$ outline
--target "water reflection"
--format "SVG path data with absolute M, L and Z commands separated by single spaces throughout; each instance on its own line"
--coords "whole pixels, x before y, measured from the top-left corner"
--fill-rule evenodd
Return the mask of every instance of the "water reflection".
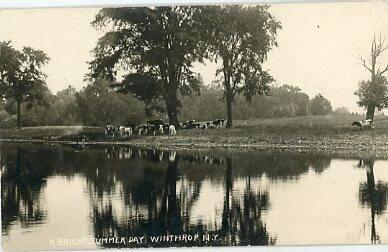
M 23 228 L 28 228 L 29 226 L 41 224 L 46 217 L 47 214 L 42 203 L 42 197 L 41 192 L 46 183 L 45 179 L 53 173 L 48 167 L 44 165 L 43 156 L 40 157 L 35 155 L 31 157 L 28 157 L 28 153 L 22 149 L 18 149 L 10 155 L 2 155 L 1 165 L 2 175 L 1 191 L 2 205 L 2 232 L 6 234 L 10 224 L 18 220 Z M 34 166 L 34 162 L 43 164 L 39 166 Z
M 275 206 L 271 202 L 277 202 L 279 195 L 274 188 L 279 185 L 312 179 L 316 176 L 323 177 L 327 169 L 332 166 L 333 157 L 328 155 L 284 152 L 226 153 L 183 152 L 137 149 L 116 146 L 96 147 L 81 150 L 76 148 L 66 147 L 2 144 L 1 149 L 2 190 L 2 228 L 3 236 L 10 237 L 10 233 L 20 225 L 22 230 L 29 230 L 34 233 L 32 226 L 45 227 L 53 213 L 48 210 L 45 197 L 48 179 L 54 183 L 59 178 L 65 178 L 71 182 L 77 175 L 85 180 L 91 230 L 94 237 L 112 237 L 157 236 L 169 234 L 213 234 L 218 237 L 209 241 L 205 240 L 149 243 L 135 244 L 107 243 L 102 246 L 109 247 L 131 246 L 140 247 L 254 245 L 273 245 L 285 237 L 281 231 L 272 229 L 275 225 L 268 218 Z M 364 159 L 359 161 L 358 167 L 366 169 L 367 182 L 359 184 L 359 200 L 361 205 L 371 209 L 371 243 L 380 242 L 380 237 L 376 231 L 375 216 L 385 214 L 388 183 L 379 182 L 375 183 L 373 168 L 374 160 Z M 74 233 L 74 227 L 69 227 L 68 233 Z M 292 231 L 292 226 L 283 229 Z M 21 241 L 11 240 L 10 244 Z M 309 207 L 309 202 L 305 201 L 305 206 Z
M 358 165 L 359 168 L 365 168 L 367 181 L 360 184 L 359 193 L 359 200 L 362 205 L 366 205 L 370 209 L 371 215 L 371 243 L 373 244 L 381 242 L 380 237 L 376 229 L 375 220 L 375 216 L 383 214 L 387 207 L 388 183 L 380 181 L 375 182 L 374 168 L 374 164 L 375 160 L 371 158 L 369 159 L 360 159 Z
M 264 191 L 254 192 L 251 187 L 251 181 L 250 177 L 246 177 L 246 186 L 241 200 L 236 194 L 235 196 L 233 189 L 233 180 L 232 176 L 233 162 L 232 158 L 226 158 L 226 165 L 227 163 L 225 178 L 225 194 L 223 211 L 222 216 L 222 222 L 221 233 L 226 239 L 228 245 L 271 245 L 275 244 L 276 239 L 272 238 L 266 229 L 265 225 L 261 219 L 261 212 L 267 209 L 269 204 L 269 197 L 268 192 Z

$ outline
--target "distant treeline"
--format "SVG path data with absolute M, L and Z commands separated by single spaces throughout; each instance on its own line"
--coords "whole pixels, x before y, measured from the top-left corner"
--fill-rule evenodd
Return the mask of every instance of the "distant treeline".
M 48 94 L 46 106 L 35 106 L 31 108 L 22 107 L 22 125 L 27 126 L 52 125 L 75 125 L 100 126 L 110 123 L 115 124 L 132 125 L 144 123 L 147 119 L 156 118 L 168 119 L 166 114 L 163 110 L 163 106 L 156 112 L 151 113 L 147 110 L 146 105 L 131 94 L 124 94 L 115 92 L 107 81 L 100 81 L 85 87 L 79 91 L 70 86 L 66 90 L 59 91 L 56 95 Z M 271 86 L 270 96 L 255 96 L 250 103 L 241 96 L 236 96 L 236 105 L 233 110 L 236 119 L 256 119 L 307 116 L 305 115 L 325 115 L 333 112 L 330 102 L 322 96 L 318 95 L 311 99 L 297 87 L 286 85 L 280 86 Z M 182 121 L 194 119 L 198 121 L 211 120 L 218 118 L 225 118 L 225 107 L 223 103 L 223 90 L 219 87 L 202 86 L 199 94 L 188 97 L 181 97 L 180 117 Z M 11 102 L 2 102 L 0 110 L 1 127 L 12 127 L 16 125 L 16 105 Z M 346 108 L 339 108 L 335 112 L 344 114 L 349 113 Z
M 270 89 L 270 96 L 263 96 L 259 95 L 253 97 L 251 102 L 246 101 L 241 95 L 236 96 L 234 109 L 234 117 L 241 120 L 290 117 L 294 117 L 312 115 L 325 115 L 333 112 L 332 107 L 329 101 L 320 94 L 311 99 L 297 87 L 288 85 L 276 86 L 272 85 Z M 199 96 L 181 98 L 183 106 L 180 115 L 182 119 L 192 118 L 198 120 L 206 120 L 214 118 L 224 117 L 225 111 L 222 101 L 223 95 L 222 89 L 215 87 L 203 87 Z

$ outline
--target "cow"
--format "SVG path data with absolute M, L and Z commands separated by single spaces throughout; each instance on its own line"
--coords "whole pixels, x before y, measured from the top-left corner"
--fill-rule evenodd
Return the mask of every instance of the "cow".
M 132 128 L 130 127 L 125 127 L 124 130 L 124 136 L 126 136 L 131 137 L 132 135 Z
M 176 135 L 176 130 L 174 125 L 170 125 L 169 128 L 169 132 L 168 130 L 169 134 L 170 135 Z
M 183 127 L 187 129 L 200 128 L 200 124 L 198 122 L 197 124 L 195 120 L 188 120 L 190 121 L 186 121 L 183 123 Z
M 158 119 L 156 120 L 148 120 L 147 123 L 149 125 L 159 127 L 159 125 L 164 125 L 164 123 L 162 119 Z
M 212 122 L 215 126 L 217 129 L 223 127 L 224 125 L 225 120 L 223 119 L 217 119 Z
M 163 125 L 159 125 L 158 128 L 158 133 L 162 135 L 164 134 L 164 130 Z
M 166 123 L 163 124 L 163 129 L 165 133 L 168 133 L 169 132 L 170 124 Z
M 352 123 L 352 126 L 356 126 L 360 128 L 360 129 L 366 127 L 368 127 L 372 128 L 373 127 L 373 123 L 371 119 L 365 119 L 367 120 L 355 121 Z
M 124 135 L 125 126 L 118 125 L 116 128 L 117 132 L 119 133 L 122 138 Z
M 113 125 L 106 125 L 105 128 L 105 135 L 113 135 L 114 137 L 115 130 L 115 126 Z
M 144 124 L 136 126 L 137 130 L 139 136 L 143 134 L 145 134 L 143 135 L 147 134 L 148 128 L 147 124 Z
M 146 131 L 147 129 L 147 133 L 149 133 L 155 136 L 157 131 L 158 131 L 159 127 L 153 126 L 155 125 L 149 125 L 151 126 L 147 126 Z
M 213 122 L 207 122 L 206 124 L 208 129 L 212 129 L 216 127 L 214 123 L 213 125 Z

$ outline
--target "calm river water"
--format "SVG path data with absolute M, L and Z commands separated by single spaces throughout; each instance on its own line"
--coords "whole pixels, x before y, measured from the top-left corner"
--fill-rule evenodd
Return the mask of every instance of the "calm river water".
M 370 159 L 341 159 L 331 155 L 281 152 L 184 152 L 132 149 L 124 147 L 101 146 L 90 147 L 85 150 L 69 147 L 1 143 L 0 150 L 2 176 L 1 181 L 2 238 L 4 248 L 17 250 L 70 249 L 116 247 L 267 245 L 354 244 L 388 243 L 388 231 L 387 197 L 388 193 L 388 161 Z

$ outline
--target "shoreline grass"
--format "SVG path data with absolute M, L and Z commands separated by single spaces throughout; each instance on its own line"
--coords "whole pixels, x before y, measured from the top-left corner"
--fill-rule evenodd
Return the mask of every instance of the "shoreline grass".
M 364 119 L 360 116 L 352 115 L 330 115 L 326 116 L 308 116 L 304 117 L 256 120 L 245 121 L 241 120 L 236 120 L 232 129 L 207 130 L 179 130 L 177 135 L 135 136 L 129 139 L 112 138 L 105 136 L 102 127 L 68 126 L 55 126 L 27 127 L 20 129 L 0 129 L 0 139 L 11 141 L 32 141 L 66 143 L 74 143 L 81 135 L 86 135 L 88 144 L 121 144 L 153 148 L 202 149 L 212 148 L 223 149 L 264 149 L 317 150 L 354 152 L 367 151 L 388 154 L 388 116 L 376 116 L 374 129 L 359 129 L 351 126 L 352 121 Z

